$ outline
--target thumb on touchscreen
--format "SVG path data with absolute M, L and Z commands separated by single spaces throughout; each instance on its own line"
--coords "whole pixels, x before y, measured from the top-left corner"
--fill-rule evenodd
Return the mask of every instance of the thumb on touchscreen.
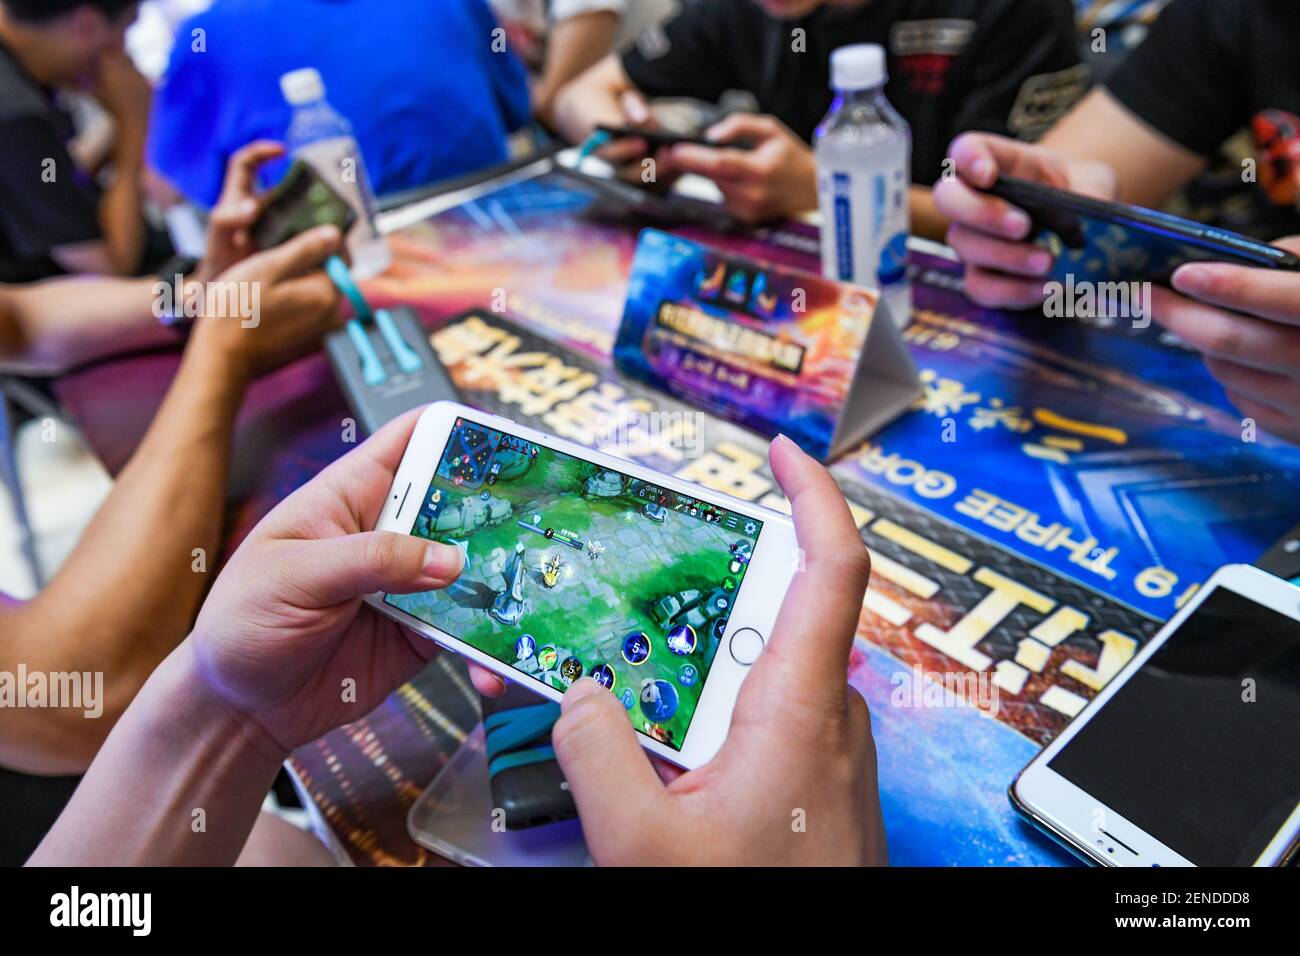
M 790 503 L 800 555 L 799 570 L 786 595 L 765 651 L 742 689 L 742 698 L 786 693 L 806 704 L 823 703 L 833 712 L 842 709 L 846 697 L 849 660 L 871 568 L 870 558 L 843 494 L 829 472 L 784 435 L 773 441 L 769 454 L 772 471 Z
M 662 817 L 653 808 L 666 797 L 664 786 L 639 742 L 623 707 L 606 688 L 586 677 L 569 688 L 562 701 L 562 714 L 552 730 L 552 743 L 579 812 L 588 846 L 595 861 L 629 859 L 622 851 L 647 846 L 648 833 L 644 832 Z
M 458 579 L 463 567 L 463 553 L 459 548 L 403 534 L 376 531 L 321 539 L 303 543 L 301 547 L 311 549 L 295 559 L 297 585 L 304 594 L 311 595 L 320 607 L 329 607 L 377 592 L 410 593 L 443 588 Z

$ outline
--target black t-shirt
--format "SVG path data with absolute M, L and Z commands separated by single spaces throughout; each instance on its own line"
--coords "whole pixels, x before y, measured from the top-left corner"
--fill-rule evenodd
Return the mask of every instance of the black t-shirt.
M 764 12 L 755 0 L 705 0 L 689 5 L 661 30 L 649 30 L 623 57 L 623 66 L 634 85 L 648 96 L 684 96 L 715 102 L 730 89 L 753 93 L 762 112 L 775 115 L 808 143 L 834 98 L 829 86 L 831 51 L 848 44 L 877 43 L 887 50 L 887 98 L 911 126 L 913 139 L 912 179 L 926 186 L 938 180 L 950 141 L 969 129 L 1035 138 L 1068 108 L 1085 88 L 1087 70 L 1080 66 L 1070 0 L 877 0 L 852 8 L 825 6 L 801 19 L 779 20 Z
M 1159 16 L 1146 40 L 1106 83 L 1108 91 L 1124 106 L 1151 127 L 1188 150 L 1209 157 L 1237 132 L 1249 127 L 1254 135 L 1258 189 L 1252 190 L 1254 232 L 1272 237 L 1300 233 L 1300 51 L 1300 5 L 1294 0 L 1176 0 Z
M 27 282 L 63 273 L 49 252 L 60 246 L 96 240 L 102 236 L 98 218 L 99 192 L 69 156 L 67 145 L 73 134 L 71 118 L 56 103 L 51 92 L 39 86 L 0 43 L 0 171 L 0 282 Z

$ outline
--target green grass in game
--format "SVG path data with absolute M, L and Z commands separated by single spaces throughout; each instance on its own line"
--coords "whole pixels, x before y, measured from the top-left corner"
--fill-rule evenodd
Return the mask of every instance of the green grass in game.
M 524 633 L 532 635 L 539 650 L 549 644 L 573 652 L 587 673 L 598 663 L 607 663 L 616 674 L 615 695 L 629 687 L 638 698 L 629 715 L 635 728 L 645 729 L 646 718 L 638 703 L 641 686 L 648 678 L 668 681 L 680 695 L 676 714 L 659 726 L 680 746 L 698 700 L 709 663 L 710 644 L 707 626 L 697 628 L 697 647 L 691 655 L 680 656 L 668 650 L 665 631 L 650 613 L 659 599 L 693 589 L 707 597 L 728 577 L 729 545 L 737 537 L 716 525 L 669 511 L 663 523 L 654 522 L 644 514 L 644 502 L 636 498 L 584 497 L 580 492 L 595 466 L 543 449 L 524 475 L 470 492 L 438 478 L 449 508 L 463 496 L 489 495 L 511 502 L 514 514 L 503 522 L 465 533 L 437 534 L 435 538 L 469 540 L 470 563 L 452 591 L 393 599 L 402 607 L 502 661 L 514 664 L 516 640 Z M 527 579 L 524 590 L 529 610 L 517 625 L 505 626 L 487 612 L 519 542 L 524 544 Z M 570 532 L 585 544 L 599 541 L 607 550 L 593 561 L 588 554 L 519 526 L 518 520 L 530 521 L 535 513 L 542 516 L 541 526 Z M 650 636 L 652 655 L 640 665 L 631 665 L 620 653 L 624 635 L 639 630 Z M 564 563 L 560 583 L 553 590 L 542 587 L 542 565 L 556 553 Z M 693 665 L 700 678 L 689 687 L 678 679 L 683 664 Z M 474 613 L 452 612 L 452 602 L 473 603 Z M 564 688 L 553 670 L 551 685 Z

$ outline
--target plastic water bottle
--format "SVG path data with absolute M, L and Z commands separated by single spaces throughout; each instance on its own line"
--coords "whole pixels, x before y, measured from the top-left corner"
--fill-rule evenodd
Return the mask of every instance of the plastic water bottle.
M 907 272 L 906 240 L 909 230 L 908 188 L 911 180 L 911 132 L 906 122 L 889 103 L 882 92 L 887 78 L 884 49 L 876 44 L 854 44 L 834 50 L 831 59 L 832 86 L 836 94 L 831 110 L 815 132 L 815 149 L 822 228 L 821 243 L 824 276 L 879 290 L 892 319 L 901 328 L 911 320 L 911 295 Z
M 283 95 L 294 110 L 286 135 L 286 145 L 291 155 L 310 164 L 355 210 L 358 220 L 346 238 L 354 276 L 363 279 L 380 274 L 388 268 L 392 257 L 386 241 L 376 227 L 377 207 L 372 187 L 361 157 L 360 149 L 349 122 L 328 104 L 323 81 L 317 69 L 307 68 L 284 74 L 280 82 Z

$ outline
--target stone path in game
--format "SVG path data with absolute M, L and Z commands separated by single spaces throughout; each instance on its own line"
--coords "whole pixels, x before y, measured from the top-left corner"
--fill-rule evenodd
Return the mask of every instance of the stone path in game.
M 717 555 L 718 579 L 710 584 L 719 585 L 725 574 L 729 545 L 741 537 L 719 526 L 669 513 L 664 523 L 656 522 L 635 511 L 626 512 L 633 517 L 596 515 L 583 543 L 593 541 L 605 546 L 606 551 L 593 561 L 586 552 L 552 543 L 521 528 L 519 540 L 525 544 L 528 581 L 524 589 L 529 611 L 516 630 L 526 633 L 529 616 L 588 611 L 593 598 L 613 610 L 620 606 L 621 595 L 605 580 L 635 580 L 673 560 L 673 555 L 709 553 Z M 574 622 L 595 633 L 601 657 L 616 658 L 629 623 L 618 613 L 603 620 Z M 488 598 L 505 587 L 504 565 L 499 572 L 481 557 L 463 574 L 459 587 L 468 587 Z M 481 627 L 486 611 L 461 604 L 450 611 L 444 605 L 438 609 L 449 633 L 464 633 L 474 626 Z M 565 565 L 558 585 L 552 589 L 542 587 L 541 565 L 553 554 L 559 554 Z M 545 505 L 533 502 L 516 509 L 515 518 L 545 512 Z M 637 595 L 647 603 L 664 595 Z

